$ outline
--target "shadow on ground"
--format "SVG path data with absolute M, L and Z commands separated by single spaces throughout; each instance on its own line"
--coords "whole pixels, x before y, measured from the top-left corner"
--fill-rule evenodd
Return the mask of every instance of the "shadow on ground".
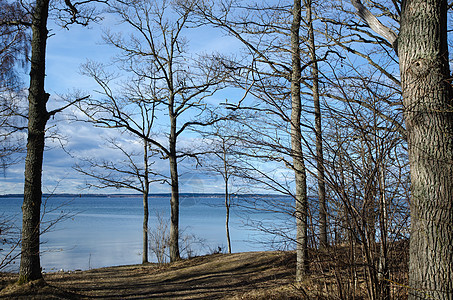
M 86 271 L 67 273 L 51 273 L 45 275 L 46 286 L 41 283 L 33 283 L 29 286 L 23 286 L 11 285 L 1 291 L 0 296 L 7 299 L 123 299 L 240 299 L 247 293 L 277 288 L 288 285 L 294 280 L 295 256 L 293 252 L 248 252 L 232 254 L 217 254 L 189 259 L 161 266 L 154 264 L 112 267 Z M 291 299 L 291 296 L 283 299 Z

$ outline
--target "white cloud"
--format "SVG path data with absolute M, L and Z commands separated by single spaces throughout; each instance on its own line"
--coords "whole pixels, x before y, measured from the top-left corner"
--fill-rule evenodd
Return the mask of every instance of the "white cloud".
M 43 192 L 49 192 L 54 190 L 58 193 L 83 193 L 85 178 L 71 168 L 82 157 L 103 158 L 114 160 L 120 159 L 118 152 L 105 147 L 104 137 L 114 137 L 132 149 L 141 150 L 140 142 L 130 137 L 120 135 L 118 131 L 96 128 L 87 123 L 77 122 L 69 122 L 71 114 L 82 118 L 81 112 L 73 108 L 69 108 L 65 113 L 58 116 L 50 122 L 48 127 L 54 125 L 60 135 L 65 137 L 64 145 L 69 154 L 62 150 L 58 141 L 52 140 L 45 141 L 50 148 L 45 151 L 43 167 Z M 74 89 L 79 89 L 91 94 L 97 87 L 92 79 L 81 75 L 79 71 L 80 65 L 88 59 L 104 62 L 109 61 L 115 52 L 112 48 L 101 43 L 102 26 L 117 26 L 112 17 L 107 16 L 101 25 L 93 24 L 91 29 L 83 28 L 79 26 L 72 26 L 70 30 L 56 29 L 51 30 L 52 36 L 48 39 L 46 74 L 46 89 L 52 96 L 49 105 L 49 110 L 65 105 L 58 101 L 58 94 L 65 94 Z M 204 27 L 189 33 L 190 51 L 195 54 L 208 53 L 214 51 L 225 53 L 238 51 L 240 44 L 236 39 L 224 35 L 215 29 Z M 218 177 L 207 175 L 194 167 L 194 161 L 185 160 L 180 164 L 181 180 L 181 192 L 209 193 L 222 191 L 222 184 Z M 24 162 L 9 168 L 1 181 L 0 193 L 23 193 Z M 192 148 L 200 141 L 192 132 L 181 136 L 178 148 Z M 223 102 L 225 98 L 232 97 L 238 98 L 242 97 L 242 93 L 236 90 L 225 91 L 209 100 L 213 104 Z M 161 135 L 157 139 L 166 146 L 167 140 L 163 132 L 168 131 L 167 116 L 162 116 L 162 123 L 155 131 Z M 156 158 L 153 168 L 159 172 L 168 174 L 168 161 Z M 157 193 L 170 191 L 168 185 L 156 183 L 152 187 L 151 192 Z M 106 190 L 100 192 L 127 192 L 129 191 Z

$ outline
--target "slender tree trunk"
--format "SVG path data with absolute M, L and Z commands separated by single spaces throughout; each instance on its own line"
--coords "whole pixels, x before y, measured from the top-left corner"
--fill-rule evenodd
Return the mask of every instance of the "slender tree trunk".
M 33 13 L 32 28 L 32 49 L 30 79 L 29 96 L 29 107 L 28 130 L 27 153 L 25 163 L 25 168 L 24 199 L 22 209 L 23 214 L 22 233 L 22 244 L 19 282 L 26 282 L 42 278 L 40 262 L 40 214 L 42 192 L 41 188 L 42 180 L 42 169 L 45 134 L 45 127 L 49 117 L 46 107 L 49 96 L 44 89 L 47 30 L 47 23 L 49 0 L 37 0 Z
M 314 35 L 312 13 L 312 0 L 306 0 L 306 8 L 307 20 L 309 28 L 308 34 L 309 36 L 309 50 L 310 58 L 312 62 L 311 66 L 312 74 L 312 89 L 314 105 L 315 124 L 316 144 L 316 156 L 317 170 L 318 190 L 319 212 L 320 247 L 324 248 L 328 247 L 327 226 L 327 211 L 326 194 L 325 183 L 324 160 L 323 156 L 322 133 L 319 85 L 319 72 L 316 54 L 316 47 Z
M 365 175 L 362 180 L 362 184 L 365 188 L 363 211 L 362 215 L 363 229 L 365 234 L 366 242 L 369 246 L 370 249 L 375 249 L 376 237 L 376 201 L 378 185 L 377 177 L 378 175 L 375 171 L 375 166 L 371 157 L 369 153 L 364 149 L 365 145 L 362 144 L 362 157 L 363 165 L 367 166 L 365 171 Z
M 149 262 L 148 257 L 148 222 L 149 218 L 148 201 L 148 195 L 149 191 L 147 188 L 143 193 L 143 244 L 142 263 L 144 264 L 148 262 Z
M 143 193 L 143 208 L 144 212 L 143 225 L 143 244 L 142 263 L 149 263 L 148 256 L 148 232 L 149 210 L 148 200 L 149 190 L 149 167 L 148 146 L 149 148 L 148 141 L 144 140 L 144 170 Z
M 230 206 L 230 201 L 229 197 L 230 197 L 228 190 L 228 182 L 226 179 L 225 184 L 225 199 L 226 217 L 225 225 L 226 229 L 226 235 L 227 239 L 228 253 L 232 253 L 231 247 L 231 243 L 229 229 L 229 224 Z
M 410 294 L 409 299 L 453 299 L 453 130 L 453 108 L 450 78 L 447 31 L 447 0 L 407 0 L 403 2 L 400 32 L 398 42 L 403 99 L 408 145 L 411 182 L 411 224 L 409 278 Z
M 169 141 L 169 153 L 170 170 L 171 178 L 171 198 L 170 202 L 171 208 L 170 239 L 170 261 L 172 262 L 176 261 L 180 259 L 179 242 L 179 182 L 177 166 L 176 143 L 176 119 L 173 115 L 171 118 L 171 131 Z
M 144 211 L 143 226 L 143 246 L 142 259 L 142 263 L 144 264 L 149 262 L 148 257 L 148 223 L 149 219 L 148 200 L 148 196 L 149 190 L 145 189 L 143 193 L 143 207 Z
M 225 173 L 225 199 L 226 217 L 225 224 L 227 241 L 228 251 L 228 253 L 231 253 L 231 243 L 229 229 L 229 225 L 230 205 L 230 197 L 228 187 L 228 175 L 229 174 Z M 227 171 L 226 162 L 227 161 L 224 161 L 225 167 L 225 171 Z
M 307 215 L 308 205 L 306 179 L 306 172 L 302 148 L 302 138 L 300 125 L 301 113 L 301 104 L 300 83 L 301 75 L 300 52 L 300 43 L 299 30 L 301 22 L 301 0 L 295 0 L 293 8 L 293 22 L 291 28 L 292 71 L 291 78 L 291 100 L 292 104 L 291 119 L 291 139 L 292 155 L 294 167 L 296 184 L 295 214 L 296 218 L 296 254 L 297 258 L 296 267 L 296 281 L 302 281 L 303 277 L 308 272 L 308 257 L 307 244 L 308 246 L 307 236 L 308 228 Z
M 384 163 L 381 163 L 379 173 L 380 204 L 380 211 L 379 215 L 380 219 L 380 229 L 381 241 L 379 247 L 380 253 L 379 258 L 378 273 L 380 285 L 379 297 L 383 300 L 389 300 L 391 296 L 390 293 L 390 281 L 388 259 L 388 226 L 387 203 L 387 199 L 385 193 L 385 184 Z M 383 159 L 381 154 L 380 156 L 381 160 Z
M 224 167 L 223 173 L 225 188 L 225 199 L 226 217 L 225 224 L 227 241 L 228 253 L 231 253 L 231 243 L 229 230 L 229 226 L 230 204 L 230 198 L 228 185 L 230 176 L 228 166 L 228 162 L 227 151 L 225 143 L 225 140 L 222 140 L 223 159 Z

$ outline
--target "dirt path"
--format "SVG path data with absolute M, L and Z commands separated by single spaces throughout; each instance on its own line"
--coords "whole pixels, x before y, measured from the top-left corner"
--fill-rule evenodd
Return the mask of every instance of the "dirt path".
M 112 267 L 93 270 L 67 273 L 51 273 L 44 276 L 48 285 L 43 285 L 38 282 L 19 287 L 11 285 L 0 291 L 0 298 L 15 299 L 21 298 L 29 299 L 33 294 L 35 299 L 81 299 L 90 299 L 94 298 L 103 299 L 292 299 L 292 294 L 298 291 L 290 291 L 292 282 L 294 278 L 295 258 L 294 253 L 282 252 L 250 252 L 227 255 L 223 254 L 218 254 L 190 259 L 171 264 L 160 266 L 154 264 Z

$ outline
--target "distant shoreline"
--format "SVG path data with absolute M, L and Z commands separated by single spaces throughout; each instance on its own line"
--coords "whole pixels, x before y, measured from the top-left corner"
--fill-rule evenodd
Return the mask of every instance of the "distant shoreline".
M 56 197 L 75 198 L 86 197 L 103 198 L 107 197 L 114 198 L 124 198 L 141 197 L 141 194 L 66 194 L 43 194 L 42 197 Z M 213 197 L 224 197 L 224 193 L 178 193 L 182 197 L 206 196 Z M 288 195 L 274 194 L 253 194 L 236 194 L 240 197 L 261 196 L 267 196 L 278 197 L 288 197 Z M 156 193 L 154 194 L 149 194 L 148 196 L 149 198 L 164 197 L 170 197 L 172 193 Z M 0 198 L 16 198 L 23 197 L 23 194 L 5 194 L 0 196 Z

